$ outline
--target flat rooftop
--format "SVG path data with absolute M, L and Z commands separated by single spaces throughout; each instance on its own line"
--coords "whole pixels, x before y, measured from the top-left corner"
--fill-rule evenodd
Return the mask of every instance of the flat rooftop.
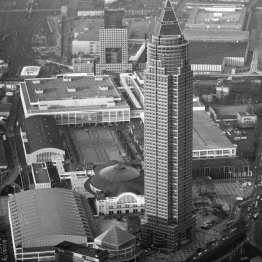
M 138 52 L 142 45 L 143 44 L 128 44 L 128 55 L 129 59 L 133 56 L 135 56 L 137 52 Z
M 205 107 L 200 101 L 193 101 L 193 111 L 195 107 L 195 110 L 200 109 L 204 108 L 203 109 L 204 111 Z
M 104 26 L 104 19 L 80 19 L 74 21 L 74 30 L 73 28 L 74 36 L 74 41 L 99 41 L 99 28 Z M 153 33 L 157 19 L 157 17 L 150 17 L 146 18 L 127 18 L 123 19 L 123 26 L 126 26 L 128 29 L 128 39 L 144 39 L 146 32 L 149 37 Z
M 235 144 L 234 146 L 227 137 L 228 136 L 224 135 L 222 131 L 217 125 L 210 117 L 205 111 L 193 111 L 193 150 L 207 150 L 216 149 L 231 148 L 235 148 Z
M 48 172 L 47 168 L 44 168 L 42 163 L 35 163 L 37 164 L 32 164 L 33 169 L 34 173 L 34 175 L 36 183 L 50 183 L 49 173 Z
M 189 41 L 229 41 L 227 42 L 231 41 L 238 42 L 236 41 L 244 42 L 248 42 L 249 40 L 249 31 L 228 30 L 204 30 L 190 29 L 186 29 L 183 31 L 185 39 Z
M 226 12 L 220 11 L 219 13 L 223 16 L 219 17 L 215 17 L 214 13 L 218 13 L 219 12 L 211 11 L 207 11 L 199 9 L 194 18 L 194 23 L 197 24 L 203 24 L 201 23 L 210 24 L 214 23 L 217 24 L 234 24 L 238 23 L 239 20 L 241 15 L 241 10 L 236 10 L 232 12 Z M 217 19 L 217 21 L 212 21 L 212 19 Z M 208 21 L 206 20 L 207 18 L 208 20 Z
M 189 46 L 189 55 L 190 63 L 193 64 L 215 64 L 222 65 L 223 61 L 225 57 L 240 57 L 244 58 L 246 56 L 246 52 L 248 47 L 248 42 L 228 42 L 202 41 L 190 41 Z
M 34 80 L 25 80 L 26 85 L 29 96 L 31 103 L 45 100 L 47 101 L 60 100 L 78 99 L 95 98 L 112 97 L 116 98 L 120 98 L 120 96 L 111 80 L 109 76 L 103 76 L 101 81 L 96 81 L 96 77 L 92 76 L 78 76 L 74 77 L 67 77 L 71 79 L 71 82 L 65 81 L 61 78 L 37 79 L 41 82 L 34 85 Z M 75 88 L 76 92 L 68 92 L 68 87 Z M 101 90 L 99 86 L 104 86 L 108 87 L 108 90 Z M 39 89 L 43 90 L 43 93 L 36 93 L 35 89 Z
M 23 67 L 22 71 L 21 72 L 21 76 L 25 77 L 28 76 L 28 77 L 33 76 L 38 76 L 39 73 L 41 69 L 41 67 L 37 66 L 26 66 L 28 67 Z
M 242 156 L 239 156 L 235 157 L 212 158 L 204 159 L 193 159 L 192 166 L 193 164 L 193 169 L 196 169 L 208 167 L 221 167 L 225 166 L 230 167 L 230 166 L 239 167 L 244 167 L 249 166 L 249 165 Z
M 244 111 L 246 112 L 238 112 L 239 115 L 243 117 L 257 116 L 254 112 L 250 112 Z
M 202 8 L 196 7 L 192 9 L 185 25 L 186 28 L 196 28 L 207 29 L 211 28 L 224 29 L 237 29 L 241 31 L 244 20 L 246 12 L 246 8 L 238 9 L 234 7 L 225 7 L 227 8 L 219 7 L 210 7 Z

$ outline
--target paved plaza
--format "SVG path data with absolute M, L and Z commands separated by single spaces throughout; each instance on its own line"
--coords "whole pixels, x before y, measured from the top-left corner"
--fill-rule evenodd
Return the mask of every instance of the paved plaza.
M 82 163 L 89 163 L 93 161 L 94 165 L 112 160 L 117 160 L 123 162 L 122 156 L 122 152 L 125 152 L 123 147 L 122 147 L 118 137 L 114 129 L 99 127 L 95 128 L 81 129 L 76 129 L 70 130 L 70 134 L 72 139 L 78 150 Z

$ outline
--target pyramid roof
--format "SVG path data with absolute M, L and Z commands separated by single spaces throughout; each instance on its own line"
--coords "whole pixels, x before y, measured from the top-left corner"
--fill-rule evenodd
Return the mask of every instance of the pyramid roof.
M 96 245 L 101 246 L 106 249 L 108 248 L 111 249 L 117 250 L 129 245 L 129 244 L 134 243 L 135 243 L 135 236 L 124 230 L 116 226 L 114 226 L 96 238 L 95 239 L 94 241 Z
M 155 28 L 155 34 L 159 36 L 162 35 L 182 35 L 180 27 L 178 23 L 178 20 L 174 11 L 174 9 L 171 4 L 170 1 L 171 0 L 167 0 L 165 3 L 165 4 L 160 16 Z

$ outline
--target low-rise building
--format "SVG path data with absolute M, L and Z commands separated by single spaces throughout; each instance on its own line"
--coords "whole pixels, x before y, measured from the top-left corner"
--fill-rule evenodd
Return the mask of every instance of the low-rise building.
M 32 164 L 31 165 L 31 169 L 34 183 L 34 187 L 37 189 L 42 188 L 51 188 L 51 181 L 49 175 L 48 169 L 47 168 L 46 163 L 34 163 Z
M 237 123 L 240 128 L 254 128 L 256 126 L 257 122 L 257 116 L 254 112 L 250 112 L 246 111 L 247 112 L 238 112 L 237 115 Z
M 193 159 L 192 172 L 193 179 L 200 178 L 210 177 L 215 180 L 224 179 L 236 180 L 239 179 L 245 179 L 253 175 L 249 171 L 249 165 L 245 159 L 241 156 L 236 157 L 222 157 L 218 158 L 198 159 Z
M 31 78 L 35 78 L 39 75 L 41 68 L 42 67 L 36 66 L 25 66 L 27 67 L 23 67 L 23 68 L 20 75 L 22 79 Z
M 128 232 L 118 227 L 114 226 L 113 226 L 94 240 L 94 247 L 95 247 L 101 250 L 105 250 L 109 252 L 109 255 L 110 261 L 124 262 L 139 261 L 137 260 L 140 256 L 140 249 L 136 244 L 136 237 Z
M 98 215 L 109 215 L 131 213 L 137 213 L 144 212 L 144 207 L 145 203 L 144 196 L 144 175 L 133 167 L 125 165 L 114 160 L 105 163 L 97 166 L 94 171 L 95 175 L 85 184 L 86 190 L 95 195 L 96 201 L 96 207 Z
M 228 138 L 222 131 L 219 127 L 219 124 L 215 123 L 213 119 L 204 111 L 193 111 L 193 159 L 200 158 L 204 158 L 227 157 L 236 156 L 237 145 L 231 143 L 231 142 Z
M 52 163 L 52 157 L 56 155 L 61 156 L 64 160 L 65 152 L 61 138 L 55 122 L 54 118 L 44 115 L 37 115 L 26 118 L 23 123 L 20 124 L 20 133 L 23 145 L 26 161 L 28 165 L 33 164 L 31 163 L 45 162 Z
M 85 246 L 66 241 L 64 241 L 55 246 L 55 262 L 85 262 L 89 261 L 100 262 L 105 262 L 109 261 L 109 253 L 106 251 L 101 250 L 96 248 L 90 247 Z
M 82 55 L 74 55 L 73 59 L 72 60 L 73 72 L 76 73 L 88 73 L 95 74 L 95 60 L 97 60 L 93 57 Z
M 37 79 L 31 80 L 28 79 L 21 83 L 21 90 L 20 94 L 25 115 L 26 118 L 37 115 L 48 115 L 53 117 L 56 121 L 57 125 L 75 125 L 89 123 L 104 123 L 125 122 L 130 121 L 130 108 L 122 96 L 113 80 L 107 75 L 103 75 L 97 76 L 81 73 L 77 74 L 71 74 L 58 76 L 54 78 Z
M 18 194 L 9 195 L 8 204 L 8 208 L 14 257 L 17 262 L 28 261 L 33 261 L 37 262 L 44 261 L 55 261 L 55 246 L 64 241 L 67 241 L 83 245 L 93 240 L 98 235 L 93 235 L 92 231 L 89 225 L 87 215 L 87 211 L 85 207 L 87 200 L 71 190 L 59 188 L 44 188 L 25 191 Z

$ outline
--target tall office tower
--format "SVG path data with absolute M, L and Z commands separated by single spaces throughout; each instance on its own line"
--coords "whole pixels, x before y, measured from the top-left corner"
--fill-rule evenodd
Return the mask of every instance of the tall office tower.
M 167 0 L 155 28 L 152 38 L 147 47 L 148 64 L 145 73 L 145 183 L 146 209 L 145 216 L 142 222 L 142 243 L 149 245 L 157 245 L 175 250 L 179 248 L 184 244 L 195 239 L 195 218 L 192 213 L 192 161 L 193 99 L 193 76 L 188 59 L 188 43 L 183 36 L 171 3 Z
M 112 28 L 122 28 L 123 26 L 122 22 L 124 15 L 124 9 L 110 9 L 106 8 L 104 11 L 104 27 L 105 29 Z
M 100 52 L 100 60 L 96 67 L 96 75 L 107 74 L 116 74 L 121 73 L 128 72 L 132 71 L 132 63 L 128 63 L 128 28 L 122 25 L 122 21 L 124 13 L 124 9 L 113 10 L 105 9 L 105 24 L 104 28 L 99 28 Z

